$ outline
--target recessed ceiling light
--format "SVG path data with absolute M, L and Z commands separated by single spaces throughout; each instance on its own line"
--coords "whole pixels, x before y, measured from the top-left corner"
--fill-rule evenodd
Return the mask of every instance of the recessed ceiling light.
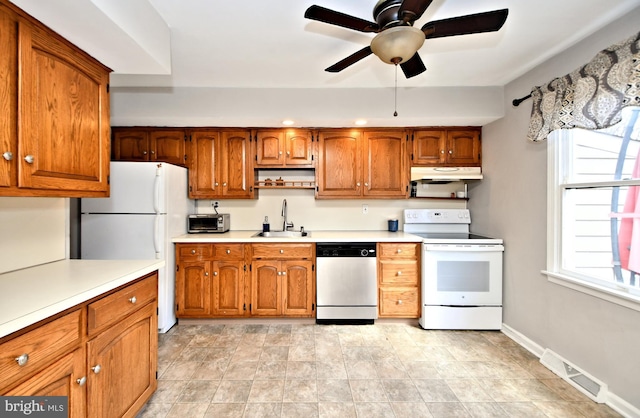
M 293 120 L 287 119 L 288 120 L 284 120 L 283 119 L 282 124 L 286 126 L 290 126 L 294 124 L 294 121 Z
M 355 121 L 355 125 L 360 126 L 366 125 L 367 124 L 367 120 L 363 119 L 359 119 Z

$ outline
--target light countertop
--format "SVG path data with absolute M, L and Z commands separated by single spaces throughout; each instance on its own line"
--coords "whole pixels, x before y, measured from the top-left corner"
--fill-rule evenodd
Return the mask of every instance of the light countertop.
M 163 260 L 63 260 L 12 272 L 0 274 L 0 338 L 116 288 L 154 271 L 165 265 Z
M 273 238 L 253 237 L 258 231 L 252 230 L 250 231 L 228 231 L 224 233 L 202 234 L 186 234 L 175 237 L 172 241 L 175 243 L 223 243 L 227 242 L 244 243 L 254 243 L 285 242 L 289 243 L 302 242 L 309 243 L 328 242 L 422 242 L 422 238 L 416 235 L 401 231 L 395 232 L 390 232 L 385 230 L 377 231 L 369 230 L 341 231 L 310 231 L 310 236 L 297 238 Z

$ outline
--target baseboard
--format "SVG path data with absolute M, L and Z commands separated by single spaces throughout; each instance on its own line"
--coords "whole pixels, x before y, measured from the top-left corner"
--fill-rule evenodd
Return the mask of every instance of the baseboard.
M 530 339 L 523 334 L 503 323 L 501 331 L 507 336 L 540 359 L 544 353 L 545 349 L 541 346 Z M 640 417 L 640 409 L 621 398 L 611 391 L 607 391 L 605 404 L 610 407 L 618 413 L 625 417 L 631 418 L 636 417 Z

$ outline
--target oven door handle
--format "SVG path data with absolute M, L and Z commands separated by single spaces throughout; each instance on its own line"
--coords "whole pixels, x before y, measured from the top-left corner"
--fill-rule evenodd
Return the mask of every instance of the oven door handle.
M 457 245 L 451 244 L 447 245 L 429 244 L 425 244 L 423 248 L 427 251 L 450 252 L 504 252 L 504 245 L 483 245 L 479 244 L 473 245 Z

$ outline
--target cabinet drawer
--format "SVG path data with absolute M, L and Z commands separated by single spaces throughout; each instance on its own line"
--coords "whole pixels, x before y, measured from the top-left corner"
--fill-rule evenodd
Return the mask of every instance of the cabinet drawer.
M 380 315 L 382 317 L 394 317 L 415 318 L 419 317 L 419 300 L 418 289 L 414 287 L 409 288 L 381 288 L 379 293 Z
M 244 244 L 214 244 L 213 247 L 213 256 L 215 260 L 240 260 L 244 259 Z
M 415 243 L 383 243 L 379 245 L 379 258 L 404 258 L 417 259 L 420 245 Z
M 413 286 L 417 286 L 419 282 L 419 274 L 418 263 L 415 261 L 400 261 L 383 260 L 379 261 L 380 269 L 380 284 L 384 285 L 403 284 Z
M 177 255 L 180 260 L 189 260 L 210 258 L 212 254 L 213 249 L 211 244 L 176 244 Z
M 126 316 L 144 306 L 157 298 L 157 273 L 141 281 L 131 285 L 88 305 L 88 331 L 90 335 L 94 333 L 99 329 L 107 325 L 118 322 Z
M 10 340 L 0 345 L 0 375 L 2 379 L 0 383 L 0 388 L 6 387 L 40 369 L 52 360 L 59 357 L 66 351 L 80 343 L 82 332 L 82 310 L 77 310 Z M 27 362 L 20 366 L 18 362 L 19 357 Z
M 281 259 L 294 258 L 299 259 L 304 258 L 309 259 L 313 257 L 313 244 L 252 244 L 253 258 L 270 258 Z

